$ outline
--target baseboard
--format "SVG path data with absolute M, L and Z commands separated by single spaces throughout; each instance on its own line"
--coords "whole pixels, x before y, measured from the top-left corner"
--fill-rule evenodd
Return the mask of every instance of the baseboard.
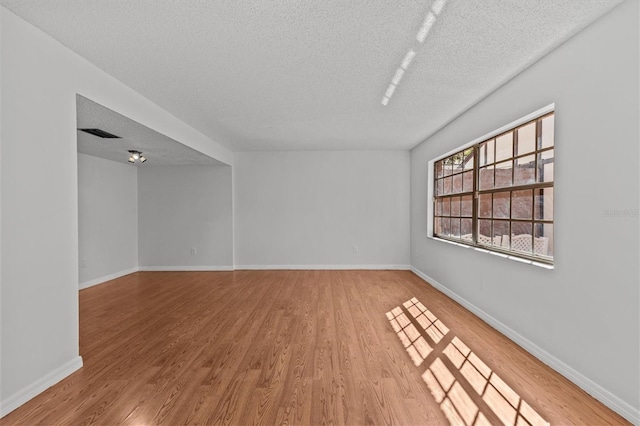
M 140 271 L 233 271 L 235 267 L 228 265 L 216 265 L 214 266 L 141 266 L 137 269 Z
M 412 266 L 411 271 L 432 286 L 460 304 L 531 354 L 578 386 L 586 392 L 629 421 L 636 425 L 640 425 L 640 411 L 618 397 L 535 344 L 473 304 L 416 268 Z
M 47 374 L 45 376 L 22 389 L 4 400 L 0 401 L 0 419 L 44 391 L 57 383 L 82 367 L 83 363 L 81 355 L 75 358 Z
M 79 290 L 80 290 L 106 282 L 138 271 L 138 267 L 133 267 L 111 274 L 94 279 L 80 283 L 79 286 Z
M 392 265 L 370 264 L 365 265 L 236 265 L 235 270 L 409 270 L 412 268 L 408 265 Z
M 236 265 L 235 267 L 231 265 L 199 266 L 140 266 L 102 277 L 79 284 L 80 289 L 86 288 L 139 271 L 153 271 L 157 272 L 164 271 L 223 271 L 246 270 L 412 270 L 409 265 L 369 264 L 363 265 Z

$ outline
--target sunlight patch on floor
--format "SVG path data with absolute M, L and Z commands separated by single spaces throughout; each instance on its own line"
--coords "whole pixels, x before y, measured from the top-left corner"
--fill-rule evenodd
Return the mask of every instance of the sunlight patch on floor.
M 549 424 L 456 336 L 449 334 L 450 330 L 425 306 L 414 297 L 386 313 L 386 317 L 417 368 L 428 360 L 429 366 L 422 374 L 423 380 L 451 425 L 489 425 L 497 423 L 512 426 L 540 426 Z

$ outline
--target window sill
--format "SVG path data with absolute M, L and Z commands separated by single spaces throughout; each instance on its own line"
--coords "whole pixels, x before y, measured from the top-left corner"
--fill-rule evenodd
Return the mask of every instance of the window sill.
M 480 252 L 487 253 L 491 255 L 503 258 L 525 264 L 527 264 L 549 270 L 554 270 L 554 265 L 523 258 L 516 256 L 490 250 L 479 247 L 472 246 L 432 236 L 427 238 L 429 238 L 436 241 L 445 243 Z

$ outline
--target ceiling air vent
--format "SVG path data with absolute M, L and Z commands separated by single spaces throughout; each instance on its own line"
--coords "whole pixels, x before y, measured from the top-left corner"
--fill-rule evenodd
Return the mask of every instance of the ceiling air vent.
M 120 137 L 100 129 L 94 128 L 82 128 L 77 130 L 79 130 L 97 136 L 101 138 L 120 138 Z

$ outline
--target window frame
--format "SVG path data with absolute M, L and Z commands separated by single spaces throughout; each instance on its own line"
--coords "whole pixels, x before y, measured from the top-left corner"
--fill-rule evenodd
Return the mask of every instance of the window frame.
M 538 182 L 539 162 L 545 160 L 540 156 L 546 152 L 553 152 L 553 162 L 555 166 L 555 103 L 544 107 L 478 138 L 430 161 L 428 174 L 430 203 L 428 209 L 428 237 L 442 240 L 465 246 L 473 247 L 509 257 L 523 259 L 548 265 L 554 265 L 555 246 L 553 255 L 543 255 L 536 253 L 536 235 L 542 234 L 541 226 L 550 225 L 555 228 L 555 217 L 545 218 L 543 213 L 536 216 L 536 196 L 542 197 L 544 189 L 551 189 L 554 199 L 555 172 L 552 180 Z M 531 252 L 525 252 L 502 246 L 502 242 L 495 246 L 493 226 L 499 221 L 507 224 L 507 235 L 513 236 L 513 223 L 529 223 L 531 238 Z M 439 178 L 436 169 L 437 164 L 443 160 L 448 160 L 469 150 L 473 150 L 473 169 L 464 168 L 454 173 L 453 165 L 450 174 L 442 173 Z M 471 216 L 463 216 L 462 203 L 459 216 L 452 216 L 450 211 L 446 216 L 438 208 L 438 201 L 446 198 L 447 200 L 466 197 L 466 203 L 471 195 Z M 513 218 L 513 196 L 519 191 L 530 191 L 531 201 L 530 206 L 531 214 L 528 219 Z M 459 237 L 437 234 L 436 218 L 456 217 L 460 218 Z M 517 152 L 518 129 L 524 128 L 534 122 L 534 149 L 526 152 Z M 533 182 L 516 183 L 517 169 L 517 160 L 533 156 Z M 508 194 L 509 202 L 508 217 L 496 218 L 493 211 L 493 194 Z M 495 187 L 496 166 L 504 161 L 510 162 L 511 174 L 510 185 Z M 554 137 L 552 146 L 543 146 L 539 140 L 542 136 L 542 120 L 550 116 L 554 117 Z M 511 132 L 511 155 L 505 158 L 497 159 L 496 139 Z M 463 180 L 459 192 L 454 192 L 453 175 L 460 174 L 462 178 L 468 170 L 472 170 L 473 182 L 472 191 L 468 191 Z M 480 189 L 480 170 L 485 167 L 494 170 L 494 179 L 490 188 Z M 478 241 L 479 225 L 481 220 L 487 220 L 491 224 L 490 241 L 485 243 Z M 492 211 L 489 217 L 481 217 L 479 210 L 481 195 L 491 197 Z M 493 140 L 493 160 L 481 164 L 479 150 Z M 441 180 L 444 185 L 448 176 L 451 176 L 451 191 L 444 194 L 438 193 L 436 186 Z M 463 225 L 463 219 L 471 219 L 471 239 L 463 239 L 462 235 L 468 235 L 468 221 Z M 553 246 L 554 228 L 551 240 L 547 243 Z M 510 237 L 509 244 L 513 241 Z

